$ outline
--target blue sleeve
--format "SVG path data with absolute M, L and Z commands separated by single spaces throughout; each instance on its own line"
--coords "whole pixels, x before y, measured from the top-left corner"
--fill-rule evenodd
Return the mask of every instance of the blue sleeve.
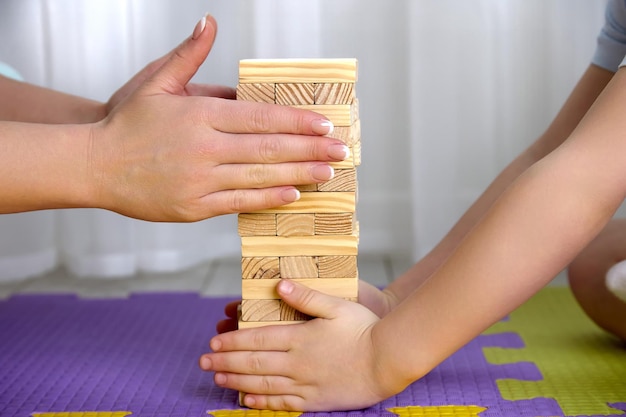
M 606 10 L 605 17 L 606 21 L 598 37 L 596 50 L 592 60 L 593 64 L 614 72 L 617 71 L 618 67 L 626 65 L 626 0 L 609 0 Z

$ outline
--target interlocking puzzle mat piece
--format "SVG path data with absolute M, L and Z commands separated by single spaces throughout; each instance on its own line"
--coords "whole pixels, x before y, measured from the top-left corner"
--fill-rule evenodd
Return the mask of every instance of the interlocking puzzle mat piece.
M 616 410 L 626 410 L 626 347 L 598 328 L 581 310 L 568 288 L 557 287 L 544 289 L 512 314 L 509 321 L 496 323 L 487 333 L 514 331 L 519 334 L 526 346 L 520 349 L 485 348 L 486 359 L 495 364 L 519 362 L 533 362 L 542 374 L 542 379 L 529 381 L 522 378 L 498 380 L 498 385 L 503 397 L 510 400 L 544 397 L 556 399 L 565 416 L 590 415 L 611 415 L 622 414 Z
M 480 412 L 485 410 L 484 408 L 472 406 L 427 406 L 423 407 L 419 406 L 409 406 L 407 407 L 396 407 L 386 410 L 399 417 L 478 417 Z M 215 417 L 298 417 L 304 414 L 299 412 L 275 412 L 264 410 L 221 410 L 219 411 L 212 411 L 208 413 Z
M 33 413 L 32 416 L 35 417 L 125 417 L 130 415 L 130 412 L 59 412 L 57 413 Z
M 223 317 L 223 307 L 231 298 L 202 298 L 195 294 L 147 294 L 131 296 L 127 299 L 85 300 L 70 296 L 17 296 L 0 302 L 0 417 L 28 417 L 36 413 L 65 413 L 62 417 L 76 417 L 68 412 L 126 412 L 133 417 L 196 417 L 218 412 L 247 416 L 255 410 L 242 410 L 237 404 L 237 392 L 214 386 L 211 374 L 202 372 L 197 365 L 198 357 L 205 352 L 217 321 Z M 511 363 L 500 365 L 488 363 L 483 353 L 483 348 L 494 346 L 510 349 L 522 348 L 524 344 L 518 335 L 510 332 L 480 336 L 469 343 L 423 378 L 399 394 L 369 408 L 347 412 L 319 413 L 303 413 L 302 416 L 375 416 L 420 415 L 437 416 L 470 415 L 480 407 L 486 410 L 476 413 L 483 417 L 535 417 L 564 416 L 557 401 L 552 398 L 532 398 L 511 401 L 502 397 L 496 381 L 508 379 L 539 381 L 543 378 L 537 366 L 529 362 Z M 519 318 L 513 316 L 509 325 L 514 328 Z M 267 416 L 279 416 L 270 412 Z

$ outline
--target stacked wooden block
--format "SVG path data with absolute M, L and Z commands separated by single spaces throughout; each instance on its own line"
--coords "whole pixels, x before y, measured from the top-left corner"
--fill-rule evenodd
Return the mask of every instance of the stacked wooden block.
M 357 189 L 356 167 L 360 164 L 360 128 L 355 87 L 357 76 L 357 59 L 305 59 L 301 60 L 241 60 L 239 68 L 237 99 L 280 104 L 308 109 L 320 113 L 332 121 L 335 127 L 330 136 L 341 140 L 352 150 L 347 160 L 331 164 L 335 171 L 335 176 L 325 183 L 300 186 L 301 198 L 296 202 L 272 209 L 238 215 L 238 229 L 242 245 L 242 300 L 239 323 L 240 328 L 254 327 L 272 324 L 287 324 L 307 320 L 308 317 L 283 303 L 274 289 L 281 278 L 289 278 L 326 293 L 347 299 L 356 300 L 358 292 L 358 278 L 357 257 L 359 236 L 355 210 Z

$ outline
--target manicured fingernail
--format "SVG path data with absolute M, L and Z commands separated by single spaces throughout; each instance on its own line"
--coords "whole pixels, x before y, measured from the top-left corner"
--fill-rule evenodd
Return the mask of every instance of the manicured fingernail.
M 314 166 L 311 170 L 311 173 L 314 179 L 321 181 L 328 181 L 334 177 L 334 170 L 331 166 L 324 164 Z
M 281 194 L 282 199 L 287 203 L 293 202 L 299 200 L 300 198 L 300 191 L 294 188 L 290 188 L 290 189 L 283 190 Z
M 311 123 L 311 127 L 314 133 L 322 135 L 326 135 L 332 133 L 334 129 L 334 127 L 333 123 L 328 120 L 322 119 L 316 119 Z
M 350 155 L 350 150 L 348 146 L 341 144 L 337 144 L 339 145 L 332 145 L 328 147 L 328 154 L 331 158 L 339 160 L 343 160 L 347 159 Z
M 205 370 L 209 370 L 211 367 L 211 360 L 207 357 L 202 357 L 200 361 L 200 365 L 201 369 Z
M 292 293 L 294 289 L 294 285 L 292 282 L 287 279 L 284 279 L 279 282 L 278 287 L 278 291 L 282 294 L 288 295 Z
M 198 22 L 195 27 L 192 35 L 192 39 L 197 39 L 201 34 L 204 30 L 206 26 L 206 16 L 205 14 Z

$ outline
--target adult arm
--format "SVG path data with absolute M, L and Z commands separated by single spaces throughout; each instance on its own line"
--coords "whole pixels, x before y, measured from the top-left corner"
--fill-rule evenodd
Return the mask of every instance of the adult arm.
M 228 91 L 204 89 L 188 83 L 210 51 L 216 34 L 216 22 L 209 16 L 200 22 L 193 34 L 159 64 L 151 74 L 135 78 L 111 100 L 118 102 L 105 118 L 95 123 L 87 123 L 88 117 L 70 117 L 67 110 L 84 103 L 80 99 L 34 88 L 27 90 L 46 101 L 60 100 L 59 111 L 38 115 L 38 122 L 48 117 L 55 122 L 71 120 L 72 124 L 28 123 L 22 121 L 0 121 L 0 213 L 67 207 L 95 207 L 108 209 L 128 216 L 154 221 L 194 221 L 222 214 L 273 207 L 294 201 L 300 196 L 293 185 L 326 181 L 334 174 L 327 162 L 345 159 L 348 148 L 338 140 L 319 136 L 328 133 L 333 124 L 316 113 L 275 105 L 239 102 L 223 98 Z M 209 92 L 209 97 L 195 95 Z

